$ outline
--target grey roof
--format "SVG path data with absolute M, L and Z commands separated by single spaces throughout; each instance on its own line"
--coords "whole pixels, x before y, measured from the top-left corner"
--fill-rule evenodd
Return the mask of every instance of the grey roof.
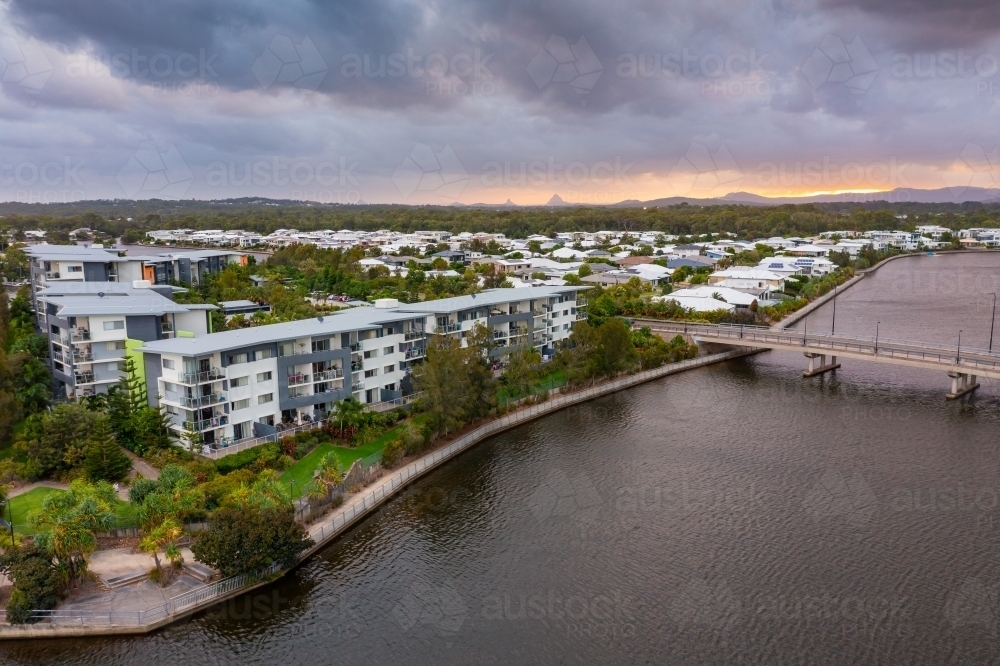
M 589 288 L 568 286 L 556 287 L 528 287 L 512 289 L 496 289 L 486 290 L 474 295 L 466 295 L 411 304 L 401 304 L 398 309 L 417 312 L 438 313 L 466 310 L 481 306 L 489 306 L 509 302 L 545 298 L 559 295 L 563 293 Z
M 59 316 L 65 317 L 76 316 L 80 317 L 110 315 L 160 315 L 168 313 L 184 313 L 193 309 L 202 310 L 215 307 L 203 305 L 192 307 L 176 303 L 146 289 L 146 293 L 139 295 L 127 295 L 115 294 L 102 297 L 93 295 L 79 295 L 50 297 L 45 300 L 57 307 Z
M 46 261 L 71 261 L 108 263 L 113 262 L 126 262 L 130 260 L 106 249 L 87 247 L 76 245 L 56 245 L 40 244 L 25 247 L 24 252 L 34 258 Z
M 169 289 L 173 293 L 185 293 L 189 290 L 182 287 L 170 285 L 154 285 L 150 287 L 135 288 L 129 282 L 111 282 L 97 281 L 93 282 L 73 281 L 65 281 L 63 282 L 52 282 L 46 283 L 46 287 L 38 292 L 38 297 L 43 297 L 76 294 L 96 294 L 100 293 L 111 294 L 129 294 L 147 292 L 152 288 L 159 290 Z
M 174 338 L 146 343 L 140 351 L 147 352 L 199 356 L 227 350 L 301 338 L 331 335 L 338 333 L 379 328 L 384 324 L 413 319 L 415 314 L 395 309 L 367 307 L 338 311 L 332 314 L 310 319 L 214 333 L 193 338 Z
M 244 299 L 240 300 L 222 301 L 219 304 L 224 308 L 254 307 L 260 305 L 252 300 Z M 268 306 L 260 306 L 264 308 Z

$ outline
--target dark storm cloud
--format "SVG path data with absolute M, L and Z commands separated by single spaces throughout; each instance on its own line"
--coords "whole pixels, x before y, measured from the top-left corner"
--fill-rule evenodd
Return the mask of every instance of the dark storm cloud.
M 1000 27 L 1000 4 L 994 0 L 821 0 L 820 7 L 825 10 L 849 11 L 854 10 L 878 22 L 876 28 L 894 43 L 896 47 L 911 49 L 931 49 L 973 47 L 994 36 Z

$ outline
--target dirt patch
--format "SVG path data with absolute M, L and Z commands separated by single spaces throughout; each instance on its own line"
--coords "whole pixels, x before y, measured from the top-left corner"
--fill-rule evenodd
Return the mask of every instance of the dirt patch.
M 134 553 L 140 540 L 140 537 L 96 537 L 97 546 L 97 550 L 108 550 L 130 547 Z

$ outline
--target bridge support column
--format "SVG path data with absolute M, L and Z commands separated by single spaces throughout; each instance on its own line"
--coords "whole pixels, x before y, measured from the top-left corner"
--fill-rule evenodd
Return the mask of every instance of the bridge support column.
M 832 356 L 829 365 L 826 361 L 826 354 L 821 354 L 805 352 L 804 356 L 809 359 L 809 365 L 808 370 L 803 372 L 803 377 L 808 378 L 839 368 L 841 364 L 837 362 L 837 356 Z M 817 358 L 819 360 L 817 366 Z
M 952 371 L 947 374 L 952 378 L 952 385 L 951 392 L 946 395 L 946 398 L 950 400 L 957 399 L 972 392 L 981 386 L 977 381 L 977 376 L 959 372 Z

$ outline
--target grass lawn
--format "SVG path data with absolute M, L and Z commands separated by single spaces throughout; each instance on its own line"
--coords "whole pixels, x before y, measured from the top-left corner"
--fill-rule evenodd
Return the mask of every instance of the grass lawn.
M 64 492 L 58 489 L 39 487 L 12 499 L 11 507 L 15 531 L 24 534 L 35 534 L 34 530 L 29 523 L 29 515 L 36 510 L 40 509 L 45 498 L 52 493 Z M 133 527 L 138 524 L 135 506 L 120 500 L 115 508 L 115 513 L 118 521 L 117 528 Z M 3 518 L 8 519 L 6 511 Z
M 378 437 L 370 443 L 357 447 L 345 447 L 328 444 L 322 444 L 298 461 L 281 475 L 280 481 L 292 490 L 295 497 L 299 497 L 304 494 L 306 485 L 312 481 L 313 474 L 318 467 L 321 460 L 328 452 L 333 452 L 337 457 L 341 471 L 346 471 L 357 460 L 366 458 L 383 450 L 387 443 L 397 436 L 406 425 L 401 423 Z M 419 425 L 423 419 L 422 415 L 415 417 L 414 422 Z
M 530 394 L 538 393 L 560 387 L 567 383 L 565 372 L 561 370 L 543 375 L 531 389 Z M 503 405 L 509 401 L 524 397 L 524 395 L 516 395 L 512 393 L 508 396 L 508 387 L 502 387 L 498 392 L 498 402 Z

